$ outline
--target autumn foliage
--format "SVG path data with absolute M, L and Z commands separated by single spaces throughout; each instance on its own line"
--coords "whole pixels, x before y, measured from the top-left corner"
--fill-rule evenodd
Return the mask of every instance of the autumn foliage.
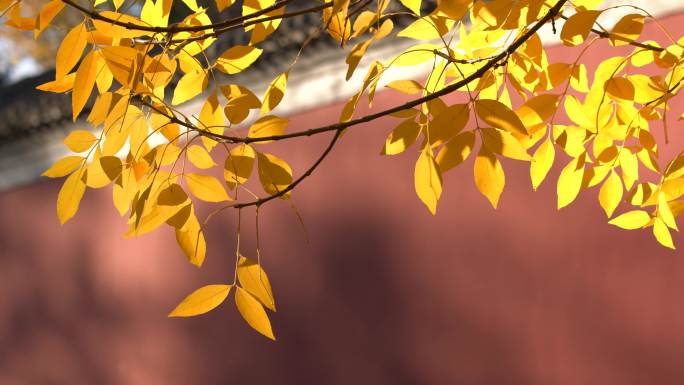
M 344 0 L 299 2 L 291 0 L 216 0 L 209 11 L 194 1 L 145 0 L 140 7 L 127 6 L 123 0 L 52 0 L 32 11 L 19 0 L 0 0 L 0 8 L 10 28 L 32 31 L 37 39 L 61 12 L 79 15 L 77 24 L 69 26 L 56 55 L 56 79 L 37 88 L 47 92 L 71 93 L 74 121 L 94 98 L 86 118 L 93 130 L 73 130 L 63 141 L 73 154 L 57 161 L 44 175 L 65 180 L 57 198 L 57 216 L 62 224 L 75 215 L 85 190 L 111 186 L 114 207 L 128 220 L 128 236 L 138 236 L 167 225 L 175 231 L 177 242 L 190 263 L 201 267 L 206 255 L 205 226 L 213 216 L 236 209 L 239 230 L 240 215 L 248 208 L 257 215 L 264 204 L 277 199 L 291 199 L 296 187 L 310 175 L 342 139 L 345 130 L 388 115 L 397 120 L 382 149 L 382 155 L 396 155 L 411 149 L 415 154 L 415 189 L 418 197 L 433 215 L 437 210 L 447 172 L 472 158 L 474 184 L 495 209 L 506 185 L 505 158 L 529 164 L 532 189 L 539 188 L 556 162 L 563 166 L 556 184 L 559 209 L 571 204 L 582 190 L 594 190 L 610 224 L 629 230 L 646 229 L 665 247 L 674 248 L 670 231 L 677 230 L 676 218 L 684 209 L 684 151 L 667 160 L 659 150 L 668 144 L 671 134 L 666 115 L 682 115 L 673 101 L 684 79 L 684 38 L 672 37 L 662 25 L 662 41 L 641 41 L 640 36 L 645 22 L 654 18 L 637 4 L 608 29 L 599 18 L 623 9 L 600 9 L 600 0 L 443 0 L 431 5 L 417 0 Z M 319 14 L 318 34 L 329 34 L 347 54 L 347 81 L 358 68 L 368 68 L 357 93 L 348 100 L 337 121 L 325 126 L 290 129 L 287 119 L 273 113 L 286 95 L 289 72 L 298 60 L 272 79 L 264 95 L 256 95 L 247 84 L 233 84 L 230 76 L 244 71 L 261 58 L 260 44 L 271 37 L 284 19 L 308 13 Z M 196 289 L 168 315 L 183 317 L 203 314 L 223 303 L 232 291 L 237 308 L 250 327 L 275 340 L 267 311 L 277 311 L 268 276 L 261 267 L 259 249 L 249 252 L 240 249 L 238 233 L 233 280 Z M 371 104 L 385 73 L 391 68 L 427 65 L 431 68 L 426 79 L 400 79 L 385 85 L 410 97 L 407 103 L 364 115 L 354 113 L 360 103 Z M 269 143 L 314 135 L 330 135 L 329 144 L 306 170 L 292 170 L 283 155 L 269 152 Z M 384 39 L 409 39 L 415 43 L 388 62 L 372 61 L 360 67 L 370 46 Z M 589 72 L 583 61 L 589 46 L 606 39 L 611 46 L 628 46 L 632 53 L 611 57 Z M 549 62 L 539 34 L 544 31 L 575 50 L 575 62 Z M 248 35 L 248 44 L 232 46 L 216 56 L 206 52 L 225 32 Z M 196 216 L 196 201 L 210 202 L 216 209 L 204 219 Z M 176 106 L 199 99 L 202 106 L 196 115 L 188 115 Z M 442 97 L 462 92 L 464 102 L 448 105 Z M 254 192 L 244 184 L 256 177 L 264 192 Z M 413 18 L 406 28 L 395 28 L 395 17 Z M 220 17 L 234 7 L 241 7 L 240 17 Z M 170 23 L 171 9 L 182 9 L 182 18 Z M 305 56 L 309 38 L 300 49 Z

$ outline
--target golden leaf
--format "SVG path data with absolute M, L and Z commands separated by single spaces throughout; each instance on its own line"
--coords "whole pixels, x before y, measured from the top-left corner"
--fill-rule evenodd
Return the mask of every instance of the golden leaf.
M 420 155 L 416 163 L 414 175 L 414 183 L 416 192 L 418 196 L 432 214 L 436 214 L 437 205 L 442 192 L 442 177 L 438 166 L 434 159 L 430 146 L 425 146 Z
M 260 303 L 247 291 L 237 286 L 235 296 L 235 301 L 239 312 L 245 321 L 254 329 L 263 335 L 275 341 L 275 339 L 268 316 Z
M 265 272 L 257 262 L 256 260 L 242 256 L 240 255 L 237 270 L 237 274 L 241 287 L 243 288 L 255 297 L 263 305 L 272 311 L 276 311 L 275 303 L 269 279 Z
M 168 317 L 185 317 L 194 316 L 206 313 L 212 310 L 225 301 L 233 285 L 218 284 L 214 284 L 201 287 L 186 297 L 174 310 L 169 313 Z

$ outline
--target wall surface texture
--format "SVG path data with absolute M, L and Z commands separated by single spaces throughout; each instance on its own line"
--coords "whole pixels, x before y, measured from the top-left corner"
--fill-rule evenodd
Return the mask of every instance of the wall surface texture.
M 204 284 L 231 281 L 235 236 L 235 212 L 220 216 L 208 230 L 209 255 L 203 269 L 190 267 L 176 246 L 172 231 L 163 230 L 137 239 L 123 240 L 124 221 L 111 206 L 111 190 L 88 191 L 78 216 L 61 229 L 53 211 L 60 181 L 47 181 L 0 194 L 0 384 L 252 385 L 353 384 L 471 384 L 579 385 L 584 384 L 680 384 L 684 375 L 684 261 L 681 253 L 659 247 L 648 232 L 625 232 L 607 224 L 594 190 L 584 193 L 568 209 L 555 210 L 555 181 L 559 166 L 536 193 L 531 190 L 527 166 L 523 162 L 506 161 L 507 187 L 498 210 L 494 212 L 472 183 L 472 161 L 445 175 L 445 192 L 436 217 L 432 217 L 413 194 L 414 149 L 394 158 L 377 156 L 395 120 L 386 119 L 351 130 L 317 172 L 295 192 L 294 202 L 308 229 L 309 244 L 290 205 L 278 201 L 263 208 L 261 223 L 263 260 L 274 287 L 279 311 L 271 318 L 278 341 L 274 343 L 256 334 L 241 320 L 231 300 L 206 316 L 189 319 L 167 319 L 166 314 L 188 293 Z M 296 170 L 302 171 L 321 151 L 327 138 L 320 137 L 272 147 L 272 151 L 289 159 Z M 306 128 L 328 123 L 342 105 L 334 105 L 293 116 L 289 127 Z M 400 103 L 401 96 L 383 91 L 374 109 Z M 572 62 L 577 51 L 558 47 L 551 49 L 552 58 Z M 684 14 L 664 19 L 677 35 L 684 35 Z M 605 54 L 618 55 L 597 44 L 586 63 L 594 66 Z M 245 231 L 243 253 L 253 255 L 254 231 Z M 671 127 L 677 147 L 684 145 L 679 122 Z M 246 211 L 245 229 L 253 227 L 253 215 Z M 646 38 L 657 37 L 654 26 L 647 27 Z M 677 233 L 674 240 L 684 249 L 684 238 Z

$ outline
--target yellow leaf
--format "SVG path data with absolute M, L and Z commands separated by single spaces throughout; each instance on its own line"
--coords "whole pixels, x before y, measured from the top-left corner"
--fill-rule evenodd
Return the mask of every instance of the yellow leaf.
M 434 59 L 435 56 L 434 51 L 444 47 L 434 44 L 418 44 L 407 49 L 396 57 L 392 62 L 392 66 L 413 66 Z
M 123 86 L 127 88 L 132 88 L 137 70 L 137 58 L 138 52 L 133 47 L 113 46 L 111 47 L 104 47 L 100 50 L 107 66 L 114 78 Z
M 629 42 L 636 41 L 640 36 L 644 26 L 644 16 L 639 14 L 628 14 L 623 17 L 613 28 L 610 33 L 610 41 L 612 45 L 617 46 L 629 44 Z
M 185 298 L 168 316 L 171 317 L 188 317 L 203 314 L 208 312 L 215 308 L 225 301 L 233 285 L 214 284 L 202 287 L 196 290 Z
M 62 225 L 75 215 L 78 210 L 81 200 L 85 192 L 86 186 L 82 179 L 86 169 L 79 169 L 79 170 L 71 174 L 65 181 L 59 192 L 57 200 L 57 215 Z
M 203 92 L 208 83 L 207 74 L 202 70 L 198 71 L 190 72 L 181 77 L 174 91 L 172 102 L 172 105 L 177 105 L 193 98 Z
M 346 10 L 341 11 L 333 14 L 333 10 L 327 7 L 323 12 L 323 23 L 327 26 L 327 30 L 331 37 L 332 37 L 344 46 L 351 35 L 351 21 L 347 19 L 347 14 Z
M 528 135 L 527 131 L 520 119 L 511 109 L 499 101 L 487 99 L 482 99 L 475 101 L 475 108 L 478 115 L 483 120 L 494 127 L 507 131 L 515 135 Z
M 227 8 L 233 5 L 235 0 L 216 0 L 216 3 L 218 11 L 221 12 L 226 8 Z
M 118 178 L 122 171 L 122 162 L 118 157 L 112 156 L 102 156 L 93 160 L 93 162 L 88 166 L 87 179 L 86 183 L 88 187 L 95 188 L 101 188 L 107 186 Z
M 285 190 L 292 182 L 292 170 L 288 164 L 283 160 L 271 154 L 257 152 L 259 179 L 265 191 L 270 194 L 273 195 Z M 291 192 L 288 192 L 281 196 L 281 198 L 286 199 L 290 197 Z
M 393 155 L 400 154 L 413 144 L 416 140 L 421 131 L 421 126 L 412 118 L 405 120 L 398 125 L 387 138 L 381 154 L 386 155 Z
M 405 37 L 420 40 L 432 40 L 439 39 L 451 30 L 455 24 L 455 20 L 438 15 L 433 14 L 431 15 L 422 17 L 415 21 L 396 35 L 399 37 Z
M 225 117 L 219 103 L 216 90 L 209 95 L 200 112 L 199 117 L 200 128 L 208 131 L 214 134 L 221 135 L 224 133 L 225 125 Z M 211 150 L 217 143 L 216 141 L 206 136 L 202 136 L 202 141 L 207 150 Z
M 579 11 L 568 18 L 562 28 L 560 36 L 564 44 L 570 46 L 577 46 L 585 41 L 598 17 L 601 13 L 601 11 L 596 11 L 590 10 L 584 11 Z
M 442 174 L 462 163 L 470 154 L 474 146 L 475 136 L 474 131 L 467 131 L 459 134 L 445 144 L 436 157 L 436 161 L 440 168 Z
M 418 82 L 411 80 L 396 80 L 398 81 L 393 81 L 389 83 L 386 87 L 396 90 L 403 93 L 412 95 L 413 94 L 418 94 L 423 92 L 423 87 Z
M 52 92 L 59 93 L 63 93 L 69 91 L 73 88 L 75 80 L 76 73 L 71 73 L 63 77 L 54 81 L 43 83 L 35 88 L 39 90 Z
M 67 156 L 57 161 L 47 170 L 40 175 L 52 178 L 57 178 L 65 176 L 71 173 L 77 169 L 83 162 L 85 158 L 80 156 Z
M 221 87 L 222 92 L 228 101 L 224 109 L 225 116 L 229 119 L 232 124 L 239 124 L 248 116 L 250 109 L 260 108 L 262 104 L 260 100 L 247 88 L 239 85 L 229 85 Z
M 225 161 L 224 168 L 224 176 L 229 188 L 232 190 L 239 184 L 243 184 L 248 180 L 251 175 L 256 154 L 252 147 L 245 144 L 241 144 L 231 149 L 228 156 Z
M 239 287 L 236 288 L 235 299 L 236 305 L 240 314 L 251 327 L 263 335 L 275 341 L 275 337 L 272 331 L 271 325 L 267 315 L 261 304 L 247 291 Z
M 72 96 L 72 116 L 74 121 L 75 121 L 85 105 L 94 87 L 97 76 L 98 62 L 98 58 L 95 53 L 97 51 L 91 51 L 82 61 L 76 73 L 76 74 Z
M 662 245 L 671 249 L 675 249 L 671 235 L 667 227 L 661 218 L 655 218 L 653 226 L 653 233 L 657 241 Z
M 270 84 L 266 91 L 263 99 L 264 101 L 261 107 L 261 113 L 262 115 L 271 111 L 279 104 L 283 97 L 285 93 L 288 77 L 288 72 L 284 72 L 275 78 Z
M 430 146 L 425 146 L 420 155 L 416 163 L 414 177 L 415 190 L 418 196 L 432 214 L 436 214 L 437 205 L 442 192 L 442 177 L 438 166 L 434 159 Z
M 508 132 L 492 128 L 486 127 L 481 129 L 483 144 L 491 151 L 509 158 L 519 160 L 530 160 L 531 158 L 525 149 L 516 138 Z
M 202 266 L 206 253 L 206 242 L 199 223 L 195 215 L 191 205 L 187 205 L 174 216 L 166 222 L 177 228 L 175 232 L 177 242 L 188 259 L 189 262 L 198 267 Z
M 608 223 L 627 230 L 639 229 L 647 225 L 651 220 L 650 215 L 646 212 L 642 210 L 634 210 L 622 214 L 608 222 Z
M 661 219 L 666 226 L 678 231 L 678 228 L 672 212 L 668 203 L 667 198 L 665 193 L 661 192 L 658 194 L 657 213 L 657 217 Z
M 80 58 L 87 44 L 87 30 L 85 24 L 82 22 L 71 29 L 64 38 L 57 52 L 55 61 L 56 65 L 56 79 L 59 80 L 68 74 Z
M 90 149 L 97 140 L 97 139 L 91 132 L 83 130 L 75 130 L 70 133 L 64 140 L 64 144 L 71 150 L 77 153 L 84 152 Z
M 254 63 L 262 53 L 262 49 L 257 48 L 250 46 L 236 45 L 227 50 L 217 59 L 216 64 L 219 69 L 227 74 L 236 74 L 241 72 Z
M 584 175 L 584 155 L 579 156 L 581 157 L 575 158 L 564 167 L 559 177 L 557 185 L 557 191 L 558 201 L 557 208 L 560 209 L 573 202 L 579 193 Z
M 493 152 L 482 146 L 474 162 L 474 177 L 477 188 L 489 201 L 494 208 L 497 208 L 500 196 L 505 186 L 505 176 L 504 171 L 500 162 Z
M 198 12 L 199 8 L 199 7 L 196 0 L 182 0 L 183 3 L 194 12 Z
M 56 15 L 64 8 L 65 3 L 60 0 L 52 0 L 43 6 L 38 17 L 37 22 L 36 28 L 34 32 L 34 38 L 37 39 L 45 28 L 47 28 Z
M 515 113 L 520 119 L 522 124 L 531 131 L 532 126 L 540 125 L 552 116 L 556 110 L 558 106 L 559 95 L 555 94 L 542 94 L 531 98 L 517 109 Z
M 667 200 L 670 201 L 678 198 L 684 195 L 684 178 L 678 178 L 674 179 L 667 179 L 662 183 L 661 190 L 666 196 Z
M 622 199 L 623 193 L 623 186 L 620 177 L 616 174 L 614 170 L 611 170 L 610 174 L 602 186 L 599 192 L 599 202 L 608 217 L 611 217 L 614 211 L 617 207 Z
M 635 96 L 635 87 L 629 79 L 621 77 L 614 78 L 608 80 L 605 84 L 605 89 L 607 94 L 615 98 L 627 100 L 634 100 Z
M 422 0 L 400 0 L 403 5 L 407 8 L 411 10 L 416 15 L 420 16 L 421 4 Z
M 555 148 L 550 138 L 547 138 L 537 149 L 534 154 L 530 166 L 530 171 L 533 188 L 536 190 L 546 177 L 553 164 L 555 157 Z
M 202 200 L 209 202 L 220 202 L 230 200 L 230 199 L 221 183 L 214 176 L 191 173 L 186 173 L 185 178 L 189 188 L 193 195 Z
M 259 119 L 252 124 L 249 129 L 248 136 L 251 138 L 263 138 L 283 134 L 289 121 L 286 119 L 275 116 L 266 116 Z M 258 143 L 268 143 L 268 141 L 255 142 Z
M 211 156 L 203 147 L 196 145 L 190 145 L 187 149 L 188 160 L 196 167 L 202 169 L 207 169 L 212 167 L 216 165 Z
M 428 125 L 429 138 L 431 146 L 437 146 L 449 140 L 460 132 L 466 126 L 470 115 L 469 104 L 454 104 L 443 109 L 436 114 L 433 119 Z
M 274 299 L 269 279 L 265 272 L 257 262 L 256 260 L 240 256 L 237 270 L 237 274 L 241 287 L 243 288 L 255 297 L 263 305 L 272 311 L 276 311 Z

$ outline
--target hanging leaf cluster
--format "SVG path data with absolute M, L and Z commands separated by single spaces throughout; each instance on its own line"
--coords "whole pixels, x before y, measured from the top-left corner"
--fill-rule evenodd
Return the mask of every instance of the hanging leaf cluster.
M 86 119 L 90 129 L 73 130 L 63 141 L 71 152 L 43 173 L 50 178 L 65 178 L 57 198 L 57 216 L 62 224 L 73 218 L 87 189 L 110 188 L 114 206 L 128 223 L 127 236 L 137 236 L 165 227 L 174 232 L 180 249 L 191 264 L 201 267 L 206 257 L 205 225 L 216 214 L 237 212 L 238 227 L 242 209 L 258 210 L 267 202 L 290 199 L 294 191 L 332 151 L 346 129 L 387 116 L 397 124 L 380 146 L 382 155 L 391 156 L 407 153 L 415 159 L 414 181 L 417 197 L 433 215 L 437 212 L 448 171 L 458 167 L 471 167 L 473 183 L 495 209 L 503 202 L 507 162 L 523 162 L 529 167 L 531 187 L 536 190 L 543 183 L 555 183 L 559 210 L 571 204 L 582 193 L 593 191 L 610 224 L 625 229 L 651 231 L 658 243 L 673 249 L 672 231 L 678 231 L 676 219 L 684 210 L 684 152 L 667 148 L 680 126 L 667 120 L 682 113 L 676 98 L 684 80 L 684 40 L 664 31 L 658 41 L 640 39 L 644 24 L 654 18 L 636 4 L 609 29 L 600 20 L 623 8 L 602 9 L 599 0 L 490 0 L 392 1 L 348 0 L 312 1 L 295 9 L 292 0 L 217 0 L 206 9 L 193 0 L 144 0 L 141 7 L 131 0 L 51 0 L 33 11 L 20 1 L 0 0 L 0 10 L 8 27 L 32 32 L 37 39 L 47 27 L 67 29 L 56 55 L 55 79 L 38 87 L 41 91 L 71 94 L 73 120 Z M 255 93 L 249 84 L 237 84 L 233 78 L 260 61 L 265 44 L 279 28 L 281 20 L 307 13 L 318 15 L 318 29 L 301 47 L 300 55 L 307 55 L 307 44 L 315 37 L 334 40 L 346 54 L 346 81 L 362 68 L 366 69 L 357 91 L 344 105 L 337 121 L 322 127 L 289 127 L 289 120 L 276 110 L 285 98 L 290 74 L 298 59 L 273 77 L 263 95 Z M 207 313 L 233 296 L 238 312 L 251 327 L 268 338 L 275 339 L 268 313 L 277 310 L 258 246 L 255 260 L 243 256 L 237 235 L 234 278 L 194 290 L 169 315 L 179 318 Z M 268 144 L 315 135 L 330 135 L 330 143 L 308 168 L 294 171 L 282 153 L 273 153 Z M 379 86 L 407 95 L 407 103 L 361 115 L 355 110 L 364 102 L 371 106 Z M 388 61 L 364 60 L 371 47 L 386 38 L 409 42 L 409 47 Z M 541 33 L 551 33 L 574 54 L 574 61 L 551 61 L 542 42 Z M 585 63 L 593 45 L 617 47 L 615 55 L 589 69 Z M 215 55 L 210 48 L 226 33 L 245 34 L 244 42 Z M 390 69 L 431 68 L 426 78 L 386 79 Z M 57 15 L 67 12 L 81 16 L 75 25 L 56 25 Z M 198 218 L 198 202 L 216 207 L 206 218 Z M 187 114 L 179 105 L 192 101 L 201 106 L 195 114 Z M 407 26 L 397 28 L 396 18 L 411 18 Z M 548 180 L 554 167 L 561 171 L 556 180 Z

